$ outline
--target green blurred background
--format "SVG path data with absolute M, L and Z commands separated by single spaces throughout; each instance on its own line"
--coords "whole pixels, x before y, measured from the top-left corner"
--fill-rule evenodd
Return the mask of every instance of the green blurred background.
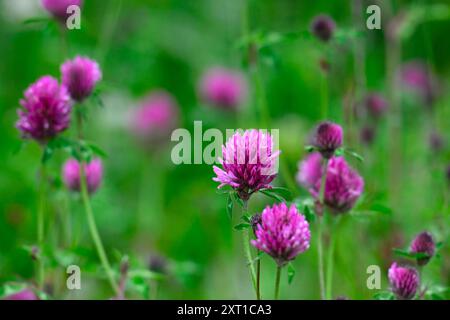
M 269 110 L 271 127 L 279 129 L 284 171 L 273 184 L 290 188 L 294 197 L 303 199 L 309 196 L 303 188 L 291 186 L 311 130 L 321 118 L 321 71 L 318 62 L 325 56 L 331 67 L 329 82 L 329 119 L 343 124 L 348 145 L 364 157 L 365 162 L 350 161 L 364 177 L 366 185 L 364 196 L 353 213 L 343 217 L 338 231 L 333 295 L 359 299 L 372 298 L 377 291 L 366 289 L 366 270 L 369 265 L 380 265 L 382 272 L 382 288 L 387 289 L 387 269 L 395 257 L 390 248 L 406 248 L 416 233 L 427 229 L 443 244 L 439 255 L 423 271 L 423 282 L 444 297 L 450 297 L 445 291 L 450 282 L 449 231 L 449 184 L 445 173 L 450 161 L 450 98 L 448 91 L 450 68 L 450 10 L 447 1 L 381 1 L 383 30 L 370 30 L 358 27 L 369 3 L 362 1 L 362 11 L 352 14 L 356 1 L 314 1 L 198 0 L 192 1 L 84 0 L 80 30 L 69 31 L 65 41 L 55 23 L 28 19 L 48 16 L 37 0 L 0 0 L 0 155 L 0 284 L 15 282 L 33 282 L 34 264 L 27 248 L 35 244 L 35 222 L 37 202 L 37 173 L 41 155 L 37 143 L 22 144 L 15 124 L 19 102 L 26 87 L 45 73 L 59 78 L 59 66 L 65 60 L 79 54 L 90 56 L 100 63 L 103 73 L 101 96 L 104 107 L 90 106 L 86 136 L 107 152 L 103 186 L 92 199 L 95 216 L 109 256 L 116 270 L 123 256 L 128 254 L 133 272 L 127 284 L 127 298 L 236 299 L 254 298 L 245 264 L 239 232 L 232 230 L 240 214 L 237 206 L 233 222 L 226 215 L 226 196 L 217 193 L 211 165 L 173 165 L 170 159 L 171 142 L 157 152 L 147 150 L 135 141 L 124 118 L 151 89 L 163 88 L 175 96 L 181 110 L 181 127 L 192 129 L 194 120 L 202 120 L 204 128 L 261 128 L 254 81 L 261 79 Z M 48 282 L 52 295 L 57 298 L 105 299 L 113 295 L 100 269 L 77 196 L 68 194 L 61 183 L 60 168 L 67 155 L 59 151 L 49 162 L 52 183 L 47 221 Z M 400 40 L 400 62 L 420 59 L 431 68 L 440 82 L 440 95 L 432 110 L 428 110 L 413 93 L 393 88 L 399 96 L 398 111 L 402 120 L 400 134 L 393 137 L 389 122 L 390 110 L 379 122 L 376 140 L 370 146 L 359 143 L 358 132 L 363 124 L 353 117 L 346 118 L 345 108 L 369 91 L 377 91 L 392 99 L 387 62 L 390 50 L 385 43 L 385 28 L 393 15 L 410 29 Z M 251 91 L 245 105 L 237 115 L 215 110 L 204 105 L 197 95 L 198 82 L 203 72 L 215 64 L 240 69 L 246 73 Z M 294 260 L 296 275 L 291 285 L 283 273 L 281 299 L 319 299 L 314 223 L 311 249 Z M 336 21 L 338 33 L 332 44 L 326 46 L 310 36 L 308 31 L 312 17 L 322 13 L 330 14 Z M 65 266 L 78 263 L 82 271 L 82 290 L 71 292 L 64 290 Z M 275 265 L 267 255 L 262 260 L 262 297 L 272 298 Z M 169 263 L 167 275 L 157 280 L 145 272 L 150 256 L 162 255 Z M 246 62 L 246 39 L 258 39 L 260 45 L 257 72 L 250 72 Z M 444 138 L 444 147 L 438 151 L 431 149 L 428 140 L 432 127 Z M 250 212 L 256 212 L 274 201 L 259 195 L 251 199 Z M 394 153 L 401 156 L 400 167 L 393 172 L 389 167 Z M 362 47 L 364 68 L 358 71 L 355 54 Z M 358 75 L 367 81 L 365 87 L 358 86 Z M 68 214 L 73 231 L 64 229 Z M 70 129 L 65 135 L 74 136 Z

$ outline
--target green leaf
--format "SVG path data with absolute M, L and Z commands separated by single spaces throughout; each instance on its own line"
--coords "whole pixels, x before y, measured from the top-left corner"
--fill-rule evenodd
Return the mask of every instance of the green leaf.
M 107 158 L 108 156 L 106 152 L 97 145 L 93 143 L 87 143 L 88 147 L 91 149 L 92 153 L 99 156 L 103 158 Z
M 242 199 L 238 196 L 237 192 L 233 192 L 233 197 L 234 201 L 236 201 L 242 208 L 244 205 L 244 203 Z
M 369 210 L 372 211 L 388 215 L 391 215 L 393 210 L 388 207 L 381 204 L 375 203 L 369 207 Z
M 242 219 L 244 222 L 251 223 L 251 217 L 252 217 L 251 215 L 247 213 L 247 214 L 242 215 Z
M 286 188 L 280 187 L 273 187 L 269 190 L 276 193 L 282 197 L 287 200 L 291 200 L 292 198 L 292 194 L 290 190 Z
M 304 215 L 308 222 L 314 222 L 316 218 L 315 212 L 314 209 L 314 200 L 311 198 L 306 198 L 302 200 L 300 197 L 294 199 L 292 203 L 297 207 L 298 211 Z
M 388 291 L 383 291 L 381 292 L 375 293 L 373 297 L 376 300 L 395 300 L 394 294 L 392 292 Z
M 152 280 L 152 279 L 156 280 L 160 280 L 164 278 L 164 275 L 145 269 L 133 269 L 128 272 L 128 277 L 131 279 L 139 279 L 139 278 L 143 279 Z
M 288 266 L 287 270 L 288 280 L 288 284 L 291 284 L 295 275 L 296 272 L 295 269 L 291 263 L 289 263 Z
M 335 156 L 343 156 L 345 153 L 345 149 L 343 148 L 339 148 L 335 150 Z
M 364 160 L 364 158 L 360 155 L 354 151 L 348 149 L 344 149 L 345 154 L 349 155 L 357 159 L 358 161 L 363 162 Z
M 54 152 L 54 150 L 48 143 L 47 145 L 44 149 L 42 157 L 41 162 L 44 163 L 48 162 L 51 158 Z
M 288 189 L 279 187 L 272 187 L 274 188 L 261 189 L 260 192 L 267 196 L 271 197 L 279 202 L 285 202 L 292 197 L 291 193 Z
M 425 294 L 426 298 L 432 300 L 447 300 L 450 293 L 450 288 L 444 286 L 438 285 L 434 285 L 427 290 Z
M 316 147 L 315 147 L 311 145 L 307 145 L 306 147 L 305 145 L 305 152 L 306 150 L 309 154 L 310 153 L 316 150 Z
M 49 141 L 45 147 L 43 155 L 42 160 L 44 163 L 48 161 L 53 155 L 57 150 L 63 150 L 67 152 L 71 155 L 73 156 L 77 151 L 80 147 L 78 142 L 64 137 L 56 137 Z
M 44 23 L 46 24 L 50 22 L 51 21 L 50 18 L 46 17 L 32 17 L 34 18 L 30 18 L 23 21 L 23 24 L 26 25 L 40 23 Z
M 251 227 L 251 224 L 247 223 L 241 223 L 236 225 L 235 224 L 234 229 L 239 231 L 247 229 Z
M 430 256 L 424 253 L 412 253 L 406 250 L 399 249 L 397 248 L 393 248 L 393 252 L 398 255 L 401 256 L 412 259 L 420 259 L 427 258 Z
M 227 198 L 227 202 L 226 206 L 227 214 L 231 221 L 232 218 L 233 212 L 233 205 L 234 205 L 231 193 L 229 193 Z
M 311 223 L 315 221 L 316 220 L 316 216 L 314 212 L 309 206 L 305 205 L 303 209 L 303 214 L 304 214 L 307 221 Z
M 268 189 L 264 190 L 260 190 L 261 193 L 269 197 L 274 199 L 279 202 L 284 202 L 285 200 L 281 197 L 276 194 L 277 193 L 273 193 L 269 191 L 268 190 Z

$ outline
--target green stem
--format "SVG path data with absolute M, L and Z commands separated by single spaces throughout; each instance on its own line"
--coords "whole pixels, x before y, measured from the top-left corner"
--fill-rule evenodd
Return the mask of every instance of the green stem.
M 46 209 L 46 170 L 45 165 L 43 162 L 40 169 L 39 198 L 39 206 L 37 216 L 37 239 L 40 253 L 38 261 L 38 273 L 37 278 L 38 286 L 41 290 L 43 288 L 45 276 L 45 271 L 43 258 L 44 242 L 44 217 Z
M 81 194 L 86 214 L 88 224 L 90 232 L 103 267 L 107 274 L 110 283 L 115 293 L 119 295 L 120 291 L 118 286 L 114 278 L 114 274 L 110 265 L 107 257 L 100 237 L 98 231 L 90 202 L 87 186 L 84 166 L 86 165 L 82 162 L 80 167 L 81 187 Z
M 325 294 L 324 273 L 323 253 L 322 234 L 322 217 L 318 217 L 318 226 L 317 230 L 318 236 L 318 265 L 319 271 L 318 269 L 319 275 L 319 282 L 320 296 L 323 301 L 325 298 Z
M 324 71 L 321 77 L 321 115 L 322 119 L 327 119 L 328 115 L 328 84 L 327 73 L 326 75 Z
M 334 254 L 335 244 L 335 233 L 336 229 L 334 224 L 332 220 L 332 226 L 330 229 L 330 242 L 328 250 L 327 261 L 326 282 L 326 296 L 327 300 L 331 300 L 332 298 L 333 273 L 334 261 L 334 257 L 333 259 Z
M 261 262 L 259 258 L 257 261 L 256 274 L 257 272 L 256 279 L 256 290 L 257 300 L 261 300 L 260 287 L 261 268 Z M 259 256 L 259 252 L 260 252 L 258 249 L 257 254 L 258 252 L 257 256 Z
M 256 294 L 257 294 L 256 289 L 256 274 L 254 264 L 254 262 L 252 258 L 250 246 L 250 242 L 249 229 L 245 229 L 244 231 L 243 229 L 243 240 L 244 250 L 249 268 L 252 282 Z M 247 214 L 248 210 L 248 201 L 244 201 L 243 208 L 243 215 Z
M 274 299 L 277 300 L 278 300 L 279 296 L 279 292 L 280 282 L 281 271 L 282 267 L 278 266 L 277 265 L 277 269 L 275 285 Z
M 402 177 L 403 173 L 402 148 L 402 115 L 401 104 L 400 85 L 397 72 L 402 59 L 401 48 L 401 41 L 394 35 L 385 32 L 386 82 L 388 90 L 387 95 L 390 107 L 388 120 L 389 132 L 389 136 L 394 138 L 388 140 L 388 148 L 390 164 L 388 173 L 389 175 L 389 201 L 392 206 L 398 206 L 401 201 L 401 190 L 400 182 L 403 181 Z M 391 21 L 398 18 L 393 15 L 392 8 L 388 5 L 392 2 L 387 2 L 385 21 Z
M 59 31 L 60 35 L 61 45 L 60 44 L 61 50 L 62 60 L 64 61 L 68 56 L 68 47 L 67 30 L 65 25 L 60 25 L 59 27 Z
M 322 216 L 324 212 L 322 212 L 318 217 L 318 259 L 319 275 L 320 295 L 322 300 L 324 300 L 326 296 L 325 295 L 325 282 L 324 271 L 323 254 L 322 231 Z M 321 210 L 324 211 L 325 207 L 325 189 L 327 172 L 328 164 L 328 159 L 323 159 L 322 164 L 322 175 L 320 189 L 320 193 L 319 195 L 322 207 Z
M 252 68 L 252 72 L 254 76 L 255 90 L 256 99 L 259 111 L 260 117 L 260 123 L 267 129 L 270 125 L 270 116 L 266 99 L 263 82 L 259 66 L 256 62 Z
M 110 265 L 101 240 L 96 224 L 90 201 L 87 185 L 85 170 L 85 163 L 82 159 L 80 167 L 80 179 L 81 193 L 82 201 L 84 206 L 88 224 L 90 233 L 96 247 L 96 249 L 103 267 L 105 270 L 111 286 L 117 295 L 121 294 L 119 288 L 114 278 L 114 274 Z M 83 121 L 81 111 L 77 111 L 78 138 L 81 142 L 83 139 L 83 132 L 82 128 Z
M 62 223 L 64 226 L 64 234 L 62 238 L 65 243 L 66 246 L 69 247 L 73 244 L 73 236 L 72 231 L 73 227 L 72 218 L 70 210 L 69 196 L 67 192 L 63 195 L 62 206 Z
M 97 60 L 101 66 L 104 61 L 113 40 L 117 31 L 117 26 L 122 8 L 122 0 L 118 0 L 116 1 L 109 1 L 108 4 L 109 5 L 105 10 L 105 19 L 101 19 L 104 21 L 102 27 L 101 33 L 96 50 Z

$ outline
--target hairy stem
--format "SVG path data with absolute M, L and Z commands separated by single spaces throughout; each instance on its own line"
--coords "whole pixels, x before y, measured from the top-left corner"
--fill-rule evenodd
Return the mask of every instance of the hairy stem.
M 333 273 L 334 261 L 335 239 L 336 239 L 335 235 L 336 229 L 335 225 L 332 221 L 332 225 L 330 229 L 330 241 L 327 256 L 326 282 L 326 296 L 327 300 L 331 300 L 332 298 Z
M 114 275 L 103 246 L 96 224 L 90 201 L 89 193 L 88 193 L 86 177 L 85 166 L 85 161 L 81 159 L 80 168 L 80 178 L 81 196 L 82 200 L 85 210 L 87 220 L 90 233 L 95 245 L 97 252 L 103 267 L 104 268 L 111 286 L 117 295 L 121 294 L 120 293 L 119 287 L 114 279 Z M 81 142 L 83 138 L 83 132 L 82 127 L 83 121 L 81 111 L 77 112 L 78 137 Z
M 328 80 L 327 75 L 324 71 L 321 77 L 321 118 L 323 119 L 327 119 L 328 115 Z
M 40 254 L 38 260 L 37 282 L 40 289 L 42 289 L 44 285 L 45 273 L 44 263 L 43 259 L 44 233 L 44 217 L 46 209 L 46 185 L 47 181 L 46 176 L 46 168 L 44 163 L 42 163 L 40 169 L 40 173 L 39 180 L 40 178 L 39 187 L 39 205 L 37 215 L 37 238 Z
M 323 211 L 318 217 L 318 259 L 319 275 L 320 295 L 322 300 L 324 300 L 326 296 L 325 295 L 325 284 L 324 269 L 323 254 L 322 231 L 322 219 Z M 323 159 L 322 166 L 322 175 L 320 189 L 320 194 L 319 194 L 321 205 L 322 206 L 321 210 L 324 210 L 325 206 L 325 189 L 327 172 L 328 164 L 328 159 Z
M 276 278 L 275 282 L 275 286 L 274 299 L 277 300 L 278 300 L 279 296 L 279 292 L 280 282 L 281 271 L 282 267 L 278 266 L 277 267 Z
M 114 278 L 114 274 L 111 267 L 105 252 L 96 224 L 91 206 L 88 192 L 84 167 L 84 163 L 82 163 L 80 167 L 81 175 L 80 174 L 81 186 L 81 194 L 86 214 L 89 229 L 102 265 L 106 272 L 109 281 L 111 286 L 117 295 L 120 295 L 120 291 L 118 286 Z
M 260 287 L 261 268 L 261 263 L 260 259 L 257 260 L 256 273 L 256 290 L 257 300 L 261 300 Z M 259 257 L 259 250 L 257 250 L 257 254 Z
M 323 255 L 322 233 L 322 217 L 318 217 L 318 226 L 317 230 L 318 236 L 318 242 L 317 240 L 318 246 L 318 265 L 319 271 L 318 269 L 319 277 L 319 282 L 320 296 L 323 301 L 325 298 L 324 270 Z
M 249 229 L 245 229 L 244 231 L 243 229 L 243 239 L 244 251 L 246 256 L 247 262 L 250 272 L 252 283 L 255 290 L 255 294 L 257 295 L 256 286 L 256 273 L 254 265 L 254 262 L 252 258 L 250 246 L 250 242 Z M 248 210 L 248 201 L 244 201 L 242 209 L 242 213 L 243 215 L 247 214 Z

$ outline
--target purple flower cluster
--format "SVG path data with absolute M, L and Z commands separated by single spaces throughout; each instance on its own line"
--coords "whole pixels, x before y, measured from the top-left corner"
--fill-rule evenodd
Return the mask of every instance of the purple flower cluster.
M 168 93 L 162 90 L 158 90 L 149 94 L 140 107 L 136 109 L 132 117 L 132 131 L 140 138 L 146 141 L 154 142 L 158 142 L 162 139 L 170 135 L 171 131 L 175 128 L 178 122 L 178 107 L 174 98 Z
M 102 76 L 98 63 L 86 57 L 77 56 L 72 60 L 68 60 L 61 66 L 62 82 L 67 88 L 73 100 L 80 102 L 89 96 L 90 96 L 96 83 L 101 80 Z
M 408 300 L 413 299 L 416 294 L 420 281 L 419 276 L 416 270 L 410 267 L 396 265 L 398 264 L 394 262 L 389 269 L 388 276 L 391 288 L 397 299 L 402 300 Z
M 370 116 L 374 118 L 378 118 L 382 116 L 386 111 L 388 108 L 388 104 L 384 97 L 381 94 L 373 92 L 368 94 L 365 98 L 365 106 Z
M 69 190 L 73 191 L 80 192 L 81 187 L 80 172 L 80 163 L 75 159 L 68 159 L 63 166 L 62 173 L 64 183 Z M 85 164 L 85 173 L 88 192 L 92 195 L 98 188 L 102 180 L 103 172 L 103 168 L 102 163 L 100 159 L 96 158 L 89 163 Z
M 297 180 L 299 184 L 308 189 L 313 188 L 321 178 L 322 174 L 322 157 L 317 151 L 307 155 L 306 159 L 298 163 L 298 167 Z
M 426 255 L 426 257 L 422 257 L 417 259 L 417 263 L 422 266 L 422 265 L 426 265 L 433 256 L 435 252 L 436 247 L 435 242 L 431 233 L 427 232 L 422 232 L 415 237 L 410 246 L 410 252 L 414 254 L 422 253 Z
M 34 291 L 28 288 L 27 288 L 20 291 L 12 294 L 2 299 L 7 300 L 40 300 L 38 296 L 36 295 Z
M 404 85 L 415 91 L 419 93 L 423 100 L 426 105 L 432 105 L 436 98 L 438 89 L 437 88 L 437 82 L 434 76 L 425 64 L 420 61 L 412 61 L 403 65 L 401 72 L 401 79 Z
M 244 76 L 240 73 L 236 71 L 218 67 L 208 70 L 201 80 L 200 91 L 202 98 L 208 103 L 217 107 L 229 110 L 229 109 L 233 110 L 238 108 L 244 101 L 247 91 L 247 85 Z
M 330 16 L 326 15 L 319 15 L 314 18 L 311 24 L 311 33 L 315 36 L 320 40 L 326 42 L 330 40 L 331 39 L 336 28 L 336 25 L 334 21 Z
M 327 121 L 319 124 L 316 129 L 313 139 L 313 144 L 318 150 L 322 155 L 323 157 L 328 159 L 332 157 L 336 149 L 342 146 L 343 140 L 343 131 L 342 127 L 336 124 Z
M 90 95 L 95 85 L 101 78 L 101 72 L 96 62 L 87 58 L 77 57 L 74 60 L 65 62 L 61 67 L 62 77 L 62 84 L 60 85 L 57 79 L 47 75 L 40 78 L 34 83 L 29 86 L 24 93 L 24 98 L 20 102 L 23 108 L 18 110 L 19 119 L 16 125 L 24 138 L 30 138 L 44 144 L 57 135 L 67 129 L 70 123 L 70 116 L 72 108 L 71 98 L 76 101 L 80 102 Z
M 351 210 L 362 193 L 364 186 L 364 182 L 361 176 L 349 166 L 343 157 L 334 157 L 329 160 L 328 165 L 325 187 L 325 205 L 334 213 L 344 213 Z M 308 189 L 313 196 L 318 199 L 320 191 L 322 174 L 321 157 L 319 153 L 312 153 L 304 160 L 299 163 L 299 170 L 297 176 L 297 180 L 299 184 Z
M 262 213 L 261 217 L 261 221 L 256 227 L 255 235 L 256 239 L 251 241 L 251 244 L 258 249 L 270 255 L 276 262 L 280 268 L 290 261 L 294 259 L 298 254 L 302 253 L 308 249 L 310 244 L 310 232 L 309 225 L 304 216 L 299 213 L 295 205 L 292 205 L 288 208 L 285 203 L 276 204 L 271 207 L 267 206 Z
M 65 22 L 69 15 L 67 13 L 67 8 L 72 5 L 82 6 L 82 0 L 41 0 L 42 6 L 51 14 L 57 19 L 62 22 Z
M 69 95 L 65 87 L 60 85 L 56 79 L 50 76 L 43 76 L 27 88 L 24 94 L 24 98 L 20 102 L 23 108 L 18 111 L 19 119 L 15 125 L 21 131 L 23 138 L 31 138 L 41 143 L 45 143 L 59 133 L 68 128 L 70 121 L 71 104 Z
M 251 194 L 261 189 L 270 187 L 270 183 L 274 180 L 277 174 L 277 161 L 280 151 L 274 151 L 274 143 L 271 135 L 263 130 L 248 130 L 243 133 L 237 132 L 222 147 L 222 157 L 219 161 L 223 168 L 223 170 L 216 166 L 212 167 L 217 176 L 213 180 L 220 183 L 219 188 L 228 185 L 235 189 L 241 199 L 248 200 Z

